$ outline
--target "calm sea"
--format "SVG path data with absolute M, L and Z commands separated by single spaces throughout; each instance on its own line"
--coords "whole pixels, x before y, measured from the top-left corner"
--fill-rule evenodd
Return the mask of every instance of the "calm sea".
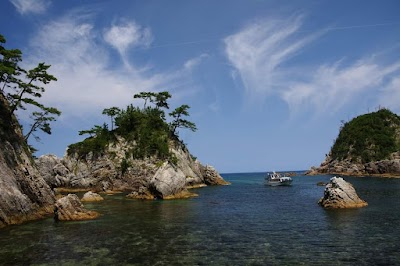
M 268 187 L 263 184 L 264 173 L 224 174 L 223 178 L 233 183 L 229 186 L 210 187 L 194 190 L 200 197 L 187 200 L 155 201 L 141 201 L 125 199 L 124 195 L 104 196 L 106 201 L 84 205 L 89 209 L 99 211 L 104 216 L 94 221 L 55 223 L 52 218 L 0 229 L 0 265 L 7 265 L 400 265 L 400 179 L 366 178 L 344 178 L 354 185 L 360 197 L 369 203 L 369 207 L 352 210 L 324 210 L 316 203 L 323 194 L 324 187 L 316 186 L 319 181 L 329 182 L 330 176 L 295 176 L 292 187 Z

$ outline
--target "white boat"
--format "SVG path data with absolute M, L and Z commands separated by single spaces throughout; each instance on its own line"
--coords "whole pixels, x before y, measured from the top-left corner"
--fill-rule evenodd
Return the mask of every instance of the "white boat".
M 267 185 L 274 186 L 287 186 L 291 185 L 292 181 L 292 178 L 287 176 L 282 176 L 274 171 L 275 172 L 269 173 L 265 179 Z

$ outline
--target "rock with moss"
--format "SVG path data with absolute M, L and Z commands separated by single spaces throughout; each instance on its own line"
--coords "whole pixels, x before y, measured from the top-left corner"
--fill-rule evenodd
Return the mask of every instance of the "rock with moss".
M 320 199 L 318 203 L 323 207 L 327 209 L 357 208 L 364 207 L 368 205 L 364 200 L 360 199 L 356 192 L 354 188 L 350 183 L 345 181 L 342 177 L 332 177 L 329 182 L 326 186 L 324 192 L 324 196 Z
M 64 197 L 57 200 L 54 210 L 55 220 L 64 221 L 70 221 L 89 220 L 97 218 L 100 214 L 94 211 L 86 210 L 76 194 L 69 194 Z

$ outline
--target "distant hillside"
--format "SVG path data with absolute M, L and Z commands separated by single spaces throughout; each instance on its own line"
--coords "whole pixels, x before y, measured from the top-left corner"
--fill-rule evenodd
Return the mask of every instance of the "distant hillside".
M 379 111 L 359 116 L 344 124 L 340 131 L 339 135 L 334 144 L 331 150 L 331 157 L 340 161 L 348 159 L 352 162 L 366 163 L 379 160 L 388 159 L 391 154 L 400 150 L 400 117 L 387 109 L 381 109 Z
M 361 115 L 342 125 L 340 132 L 331 150 L 319 167 L 312 167 L 308 174 L 312 175 L 319 174 L 365 175 L 373 175 L 396 176 L 400 176 L 400 117 L 387 109 L 382 109 L 376 112 Z

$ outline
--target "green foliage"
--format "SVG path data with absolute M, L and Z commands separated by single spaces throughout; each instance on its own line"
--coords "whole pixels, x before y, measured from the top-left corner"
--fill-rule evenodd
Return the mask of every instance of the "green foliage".
M 331 150 L 331 158 L 340 160 L 349 159 L 354 162 L 360 161 L 359 162 L 364 163 L 386 159 L 390 154 L 399 150 L 400 148 L 399 142 L 400 136 L 398 136 L 400 129 L 400 117 L 397 115 L 386 109 L 378 110 L 380 111 L 359 116 L 350 121 L 351 122 L 344 123 L 338 136 Z
M 130 166 L 129 162 L 128 162 L 125 157 L 121 162 L 120 168 L 121 170 L 122 175 L 124 175 Z
M 188 105 L 184 104 L 177 108 L 172 112 L 169 115 L 174 119 L 170 124 L 171 130 L 175 135 L 177 127 L 178 128 L 186 128 L 192 130 L 194 133 L 197 129 L 194 123 L 182 118 L 184 116 L 189 116 L 188 109 L 190 108 Z
M 114 136 L 108 129 L 107 125 L 104 123 L 103 127 L 95 126 L 96 131 L 95 132 L 96 135 L 88 138 L 80 142 L 73 144 L 69 145 L 67 151 L 68 155 L 77 154 L 79 158 L 84 158 L 88 153 L 92 152 L 94 156 L 102 155 L 109 142 L 115 140 Z
M 39 63 L 37 66 L 30 70 L 26 70 L 20 67 L 19 64 L 22 60 L 22 52 L 17 49 L 6 49 L 3 45 L 6 41 L 4 36 L 0 35 L 0 93 L 2 98 L 6 99 L 9 107 L 9 121 L 17 109 L 26 110 L 27 106 L 33 106 L 35 109 L 30 116 L 33 121 L 28 132 L 24 137 L 26 142 L 30 136 L 34 136 L 37 141 L 41 139 L 33 133 L 39 129 L 47 134 L 51 134 L 50 122 L 55 121 L 57 116 L 58 116 L 62 113 L 54 107 L 46 107 L 37 101 L 45 91 L 44 85 L 57 80 L 53 75 L 48 74 L 48 70 L 51 66 L 44 63 Z
M 30 124 L 30 129 L 26 135 L 24 136 L 25 140 L 29 140 L 28 139 L 32 134 L 38 142 L 41 139 L 37 136 L 33 134 L 38 129 L 50 135 L 51 131 L 50 122 L 57 120 L 55 116 L 60 116 L 61 112 L 55 108 L 50 107 L 46 107 L 42 106 L 42 111 L 38 112 L 33 112 L 31 116 L 30 117 L 34 122 Z
M 102 153 L 108 144 L 116 139 L 117 135 L 132 143 L 132 147 L 126 154 L 127 158 L 141 159 L 153 157 L 163 160 L 169 160 L 176 165 L 178 159 L 169 152 L 169 143 L 175 141 L 179 141 L 178 137 L 171 131 L 171 127 L 166 121 L 164 109 L 168 109 L 169 105 L 167 101 L 171 96 L 168 92 L 153 93 L 151 92 L 143 92 L 134 95 L 134 99 L 144 99 L 144 105 L 142 109 L 131 104 L 124 109 L 120 109 L 115 107 L 104 109 L 102 113 L 111 117 L 112 129 L 110 132 L 105 126 L 101 127 L 97 126 L 89 130 L 83 130 L 79 132 L 80 135 L 85 134 L 90 134 L 90 137 L 81 142 L 69 146 L 68 153 L 69 155 L 76 153 L 81 157 L 85 156 L 90 152 L 97 154 Z M 184 105 L 170 114 L 174 115 L 176 127 L 183 127 L 195 129 L 195 125 L 188 121 L 181 119 L 181 115 L 188 115 L 189 106 Z M 151 106 L 147 106 L 147 102 L 153 103 Z M 124 169 L 123 162 L 120 169 Z M 113 123 L 115 123 L 115 129 L 113 129 Z
M 110 107 L 112 108 L 107 108 L 103 110 L 102 114 L 110 116 L 111 122 L 111 130 L 113 130 L 114 122 L 114 117 L 120 113 L 122 111 L 117 107 Z
M 139 159 L 154 156 L 163 159 L 167 158 L 169 153 L 168 140 L 168 126 L 163 118 L 163 112 L 155 108 L 148 107 L 145 109 L 139 109 L 131 105 L 125 110 L 124 110 L 116 117 L 115 122 L 117 127 L 115 131 L 117 134 L 135 143 L 132 153 L 133 158 Z

